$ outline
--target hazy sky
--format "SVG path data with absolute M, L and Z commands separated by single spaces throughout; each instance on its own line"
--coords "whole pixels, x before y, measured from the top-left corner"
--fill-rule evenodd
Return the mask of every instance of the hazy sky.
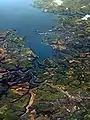
M 19 6 L 20 5 L 24 5 L 31 4 L 33 0 L 0 0 L 0 6 L 15 6 L 15 5 Z

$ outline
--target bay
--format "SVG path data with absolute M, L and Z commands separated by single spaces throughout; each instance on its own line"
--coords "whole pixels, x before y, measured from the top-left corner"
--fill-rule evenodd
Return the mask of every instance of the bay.
M 56 20 L 54 18 L 55 16 L 53 14 L 45 13 L 42 11 L 38 9 L 32 7 L 31 4 L 34 2 L 31 0 L 0 0 L 0 30 L 4 30 L 13 29 L 17 30 L 17 34 L 21 35 L 26 37 L 25 42 L 27 47 L 30 47 L 40 58 L 41 59 L 47 58 L 48 57 L 52 57 L 52 49 L 48 46 L 44 44 L 42 44 L 42 37 L 37 34 L 36 33 L 35 31 L 37 30 L 41 32 L 47 32 L 50 28 L 51 30 L 52 26 L 56 23 Z

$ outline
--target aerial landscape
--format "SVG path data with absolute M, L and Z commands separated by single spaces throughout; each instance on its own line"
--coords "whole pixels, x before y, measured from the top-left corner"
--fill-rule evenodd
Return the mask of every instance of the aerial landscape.
M 0 0 L 0 62 L 0 120 L 90 120 L 90 0 L 12 0 Z

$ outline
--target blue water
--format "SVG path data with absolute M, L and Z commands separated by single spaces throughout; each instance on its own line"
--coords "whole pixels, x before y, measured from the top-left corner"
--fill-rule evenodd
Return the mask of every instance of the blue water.
M 46 32 L 53 27 L 51 26 L 54 25 L 56 21 L 52 19 L 54 18 L 54 16 L 53 14 L 45 13 L 44 14 L 41 10 L 34 8 L 30 5 L 32 2 L 32 0 L 0 0 L 0 30 L 15 29 L 16 29 L 18 34 L 25 36 L 26 36 L 26 45 L 31 48 L 32 48 L 35 53 L 42 59 L 49 57 L 53 56 L 52 55 L 52 49 L 50 47 L 43 44 L 41 44 L 42 38 L 41 36 L 37 35 L 34 31 L 34 30 L 38 30 L 42 32 Z

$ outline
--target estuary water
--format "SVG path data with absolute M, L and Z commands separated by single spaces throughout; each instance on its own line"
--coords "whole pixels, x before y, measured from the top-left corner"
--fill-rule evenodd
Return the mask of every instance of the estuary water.
M 45 13 L 38 9 L 32 7 L 30 4 L 32 4 L 33 1 L 31 0 L 0 0 L 0 30 L 14 29 L 17 30 L 17 34 L 21 35 L 26 37 L 25 42 L 26 42 L 26 46 L 29 47 L 42 59 L 49 57 L 52 57 L 52 50 L 49 46 L 45 46 L 47 45 L 41 43 L 42 41 L 42 37 L 35 33 L 37 32 L 34 31 L 46 32 L 50 29 L 52 28 L 52 27 L 55 23 L 56 22 L 54 18 L 55 16 L 53 14 Z

